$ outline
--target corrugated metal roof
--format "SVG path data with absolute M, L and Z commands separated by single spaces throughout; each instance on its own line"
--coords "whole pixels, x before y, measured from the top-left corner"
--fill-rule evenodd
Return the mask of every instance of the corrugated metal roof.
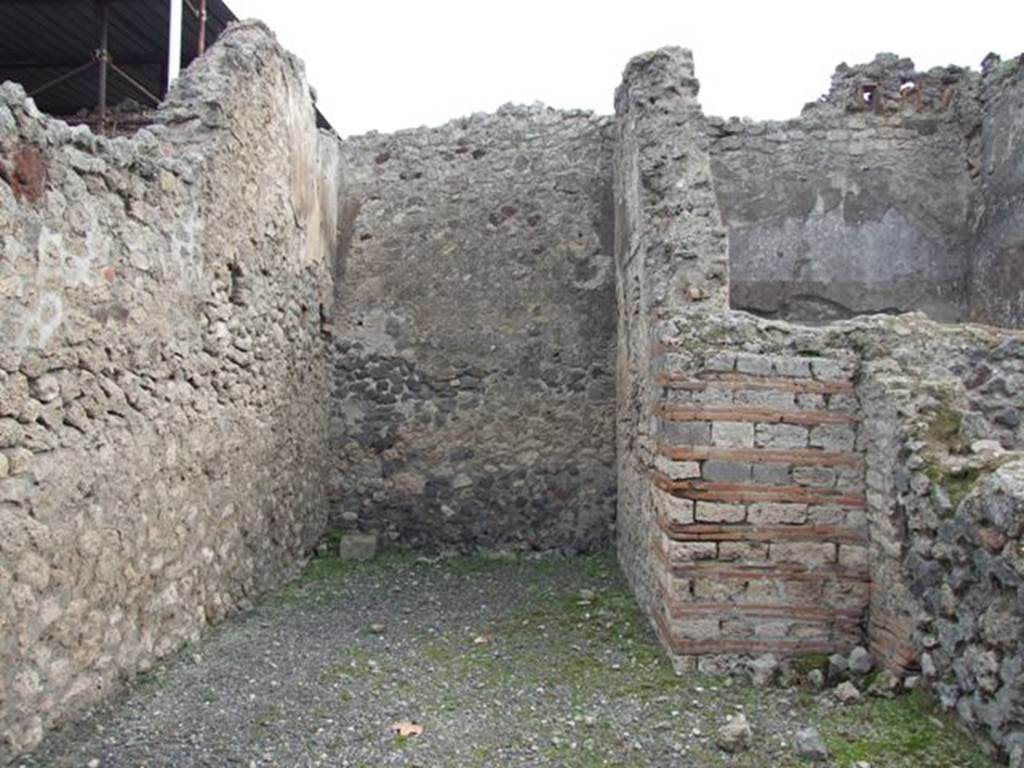
M 72 117 L 84 110 L 91 112 L 97 108 L 99 69 L 95 62 L 101 34 L 95 0 L 0 0 L 0 82 L 10 80 L 21 83 L 29 94 L 33 94 L 40 109 L 57 116 Z M 166 89 L 166 66 L 168 46 L 169 0 L 111 0 L 109 7 L 109 52 L 111 61 L 151 94 L 162 98 Z M 127 98 L 147 107 L 155 106 L 143 92 L 110 68 L 108 72 L 108 106 L 114 109 Z M 183 21 L 182 68 L 196 57 L 198 49 L 199 19 L 193 8 L 198 8 L 198 0 L 184 1 Z M 207 0 L 206 45 L 212 44 L 228 24 L 237 18 L 223 0 Z M 68 78 L 38 93 L 38 89 L 62 77 Z M 326 120 L 317 112 L 318 124 L 327 128 Z

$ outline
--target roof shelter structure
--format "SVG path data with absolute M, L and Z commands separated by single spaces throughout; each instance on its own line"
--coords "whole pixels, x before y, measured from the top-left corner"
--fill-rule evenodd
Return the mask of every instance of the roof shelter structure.
M 145 111 L 158 106 L 179 71 L 211 45 L 236 16 L 223 0 L 0 0 L 0 82 L 10 80 L 20 83 L 43 111 L 72 123 L 86 123 L 102 131 L 129 130 L 146 121 Z M 320 127 L 329 127 L 319 111 L 316 116 Z M 121 110 L 121 105 L 131 105 L 135 109 Z

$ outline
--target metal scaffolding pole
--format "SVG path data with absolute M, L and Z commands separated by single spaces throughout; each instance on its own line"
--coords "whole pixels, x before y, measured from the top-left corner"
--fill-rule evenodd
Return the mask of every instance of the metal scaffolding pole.
M 96 8 L 100 23 L 100 41 L 97 56 L 99 67 L 98 92 L 98 107 L 100 126 L 105 126 L 107 114 L 107 82 L 109 57 L 109 0 L 97 0 Z
M 200 0 L 198 15 L 199 19 L 198 44 L 198 56 L 204 55 L 206 44 L 207 7 L 207 0 Z
M 181 61 L 182 28 L 183 0 L 168 0 L 170 13 L 167 73 L 167 85 L 168 91 L 179 74 Z

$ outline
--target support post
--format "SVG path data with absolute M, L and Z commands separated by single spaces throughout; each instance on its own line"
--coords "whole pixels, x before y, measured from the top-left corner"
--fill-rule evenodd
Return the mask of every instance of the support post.
M 183 0 L 168 0 L 170 15 L 168 46 L 167 85 L 168 91 L 180 72 L 182 31 Z
M 206 44 L 207 7 L 207 0 L 200 0 L 199 8 L 198 52 L 198 56 L 204 55 Z
M 110 59 L 109 50 L 109 0 L 98 0 L 96 8 L 100 24 L 100 41 L 97 55 L 99 67 L 98 90 L 98 107 L 101 130 L 105 129 L 107 113 L 107 87 L 108 65 Z

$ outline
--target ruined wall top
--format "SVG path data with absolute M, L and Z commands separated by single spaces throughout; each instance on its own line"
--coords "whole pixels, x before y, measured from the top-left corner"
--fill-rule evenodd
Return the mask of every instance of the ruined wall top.
M 695 106 L 700 84 L 695 75 L 693 54 L 690 49 L 678 47 L 665 47 L 638 55 L 629 61 L 624 71 L 622 81 L 615 93 L 615 113 L 621 116 L 631 109 L 647 109 L 660 102 L 660 111 L 668 111 L 676 104 L 664 101 L 666 96 L 680 98 Z
M 806 106 L 804 111 L 811 111 L 823 105 L 835 107 L 847 112 L 861 112 L 890 113 L 908 109 L 915 111 L 935 111 L 947 108 L 958 90 L 973 87 L 979 78 L 978 73 L 960 66 L 935 67 L 925 71 L 918 71 L 911 59 L 891 53 L 878 53 L 871 62 L 855 65 L 839 64 L 832 76 L 829 92 L 818 101 Z

